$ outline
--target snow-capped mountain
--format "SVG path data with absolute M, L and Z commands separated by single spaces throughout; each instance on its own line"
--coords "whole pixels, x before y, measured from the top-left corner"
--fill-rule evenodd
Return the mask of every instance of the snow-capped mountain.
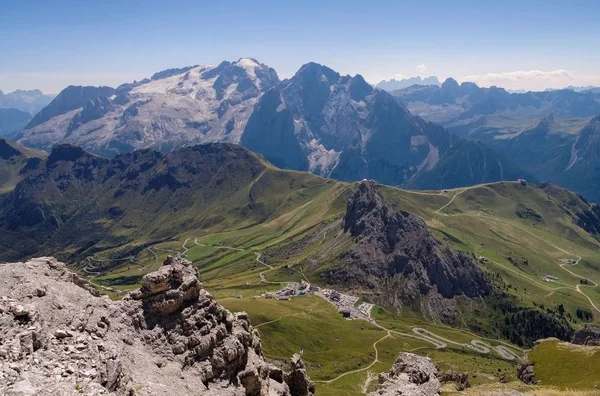
M 498 157 L 481 147 L 465 144 L 453 137 L 443 128 L 414 116 L 388 92 L 375 89 L 360 76 L 343 76 L 324 66 L 314 63 L 305 64 L 291 79 L 280 82 L 277 87 L 263 95 L 257 104 L 241 139 L 242 145 L 265 156 L 268 160 L 280 167 L 308 171 L 341 180 L 374 179 L 387 184 L 404 185 L 417 178 L 437 187 L 462 185 L 481 181 L 502 180 L 502 169 L 506 169 L 505 177 L 515 177 L 514 168 L 505 159 Z M 463 165 L 454 163 L 466 150 L 476 152 L 471 154 L 479 162 L 470 165 L 478 172 L 469 172 Z M 441 163 L 444 168 L 450 167 L 451 171 L 438 169 Z M 447 161 L 447 154 L 452 156 L 453 160 Z
M 36 89 L 37 90 L 18 90 L 8 93 L 4 93 L 0 90 L 0 108 L 12 108 L 27 112 L 33 115 L 50 103 L 55 96 L 50 94 L 45 94 Z
M 180 69 L 172 69 L 156 74 L 150 79 L 123 85 L 112 91 L 93 98 L 78 92 L 69 92 L 83 87 L 70 87 L 58 96 L 48 107 L 61 108 L 39 123 L 30 125 L 22 134 L 20 142 L 28 146 L 47 149 L 57 142 L 79 145 L 90 151 L 108 156 L 143 148 L 154 148 L 164 151 L 186 145 L 207 142 L 238 142 L 255 103 L 263 93 L 280 82 L 275 71 L 253 59 L 243 58 L 235 62 L 223 62 L 217 66 L 199 66 Z M 64 103 L 69 102 L 69 106 L 60 106 L 55 102 Z M 70 100 L 70 96 L 75 96 L 76 100 Z
M 47 149 L 57 143 L 72 143 L 96 154 L 111 156 L 149 147 L 165 152 L 178 147 L 210 142 L 228 142 L 240 144 L 263 155 L 278 167 L 307 171 L 342 180 L 373 179 L 389 184 L 404 185 L 413 180 L 424 180 L 429 188 L 450 187 L 515 177 L 505 159 L 495 156 L 483 147 L 459 143 L 446 129 L 414 116 L 388 92 L 374 88 L 359 75 L 343 76 L 327 67 L 314 63 L 305 64 L 291 79 L 280 81 L 274 70 L 250 58 L 242 58 L 235 62 L 223 62 L 217 66 L 195 66 L 165 70 L 141 81 L 121 85 L 115 89 L 108 87 L 69 87 L 59 94 L 54 101 L 36 115 L 20 136 L 19 142 L 26 146 Z M 455 163 L 463 158 L 479 158 L 467 167 Z M 452 158 L 443 157 L 451 152 Z

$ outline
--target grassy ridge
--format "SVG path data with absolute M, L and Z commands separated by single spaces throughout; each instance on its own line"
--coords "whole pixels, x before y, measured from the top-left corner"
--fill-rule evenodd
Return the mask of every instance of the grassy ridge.
M 534 368 L 537 379 L 544 385 L 556 386 L 563 389 L 567 388 L 592 390 L 600 386 L 600 347 L 595 347 L 581 346 L 564 343 L 557 340 L 550 340 L 539 343 L 533 350 L 529 351 L 529 359 L 534 364 Z
M 334 264 L 337 256 L 353 244 L 341 230 L 341 219 L 352 185 L 343 183 L 315 183 L 309 186 L 295 185 L 270 202 L 268 190 L 286 185 L 290 179 L 267 172 L 245 192 L 270 207 L 264 212 L 272 214 L 264 222 L 189 231 L 169 243 L 157 244 L 158 248 L 180 250 L 184 240 L 189 239 L 187 257 L 197 265 L 205 286 L 230 310 L 248 312 L 252 321 L 261 330 L 265 354 L 270 358 L 283 361 L 303 349 L 310 375 L 317 381 L 320 395 L 354 395 L 374 386 L 369 376 L 388 369 L 398 352 L 414 350 L 431 357 L 445 370 L 464 370 L 475 374 L 471 381 L 475 386 L 496 382 L 501 374 L 514 381 L 514 365 L 493 354 L 485 356 L 452 344 L 444 350 L 433 350 L 431 345 L 412 338 L 393 335 L 386 337 L 386 332 L 367 323 L 342 319 L 328 303 L 316 297 L 306 297 L 285 302 L 249 298 L 263 292 L 277 290 L 279 286 L 260 283 L 259 273 L 264 272 L 269 281 L 299 281 L 304 275 L 318 284 L 320 271 Z M 537 304 L 554 310 L 561 303 L 575 326 L 584 323 L 574 315 L 577 309 L 593 310 L 587 298 L 575 289 L 582 277 L 599 283 L 600 244 L 594 238 L 576 225 L 565 206 L 575 210 L 580 203 L 574 194 L 533 186 L 523 187 L 514 183 L 500 183 L 444 192 L 412 192 L 382 186 L 384 196 L 395 209 L 415 212 L 424 218 L 438 239 L 456 248 L 489 259 L 480 266 L 510 295 L 526 308 Z M 477 337 L 467 332 L 424 321 L 419 315 L 405 311 L 402 316 L 382 310 L 375 310 L 376 320 L 390 329 L 407 332 L 417 325 L 453 340 L 467 343 Z M 583 257 L 576 266 L 567 268 L 575 274 L 560 269 L 559 259 Z M 520 217 L 516 211 L 524 206 L 541 217 L 542 222 Z M 483 330 L 493 333 L 489 317 L 466 317 L 477 322 Z M 585 294 L 600 306 L 600 289 L 581 287 Z M 271 270 L 257 262 L 255 252 L 275 268 Z M 373 362 L 375 351 L 373 345 L 378 340 L 379 362 Z M 556 276 L 559 281 L 547 282 L 541 278 L 548 274 Z M 222 250 L 220 246 L 236 246 L 246 251 Z M 145 262 L 153 258 L 145 252 L 137 258 Z M 492 339 L 485 342 L 496 345 L 503 341 Z M 128 271 L 106 275 L 132 275 Z M 368 293 L 361 296 L 368 301 Z M 284 252 L 273 255 L 272 251 Z

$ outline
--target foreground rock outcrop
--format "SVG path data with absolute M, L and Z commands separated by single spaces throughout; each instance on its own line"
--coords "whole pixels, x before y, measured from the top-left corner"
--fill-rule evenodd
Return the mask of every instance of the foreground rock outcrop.
M 116 302 L 92 295 L 82 284 L 81 279 L 61 263 L 52 258 L 41 258 L 22 263 L 0 265 L 0 394 L 17 396 L 34 395 L 97 395 L 113 393 L 119 395 L 205 395 L 306 396 L 314 394 L 314 388 L 299 357 L 292 358 L 289 374 L 269 364 L 263 359 L 259 334 L 253 330 L 245 313 L 233 314 L 217 304 L 199 282 L 195 269 L 184 259 L 168 258 L 158 271 L 144 276 L 141 289 Z
M 370 393 L 369 396 L 432 396 L 441 394 L 441 387 L 439 379 L 437 377 L 437 370 L 431 359 L 410 353 L 401 353 L 389 372 L 380 374 L 379 379 L 379 388 L 375 391 Z
M 571 343 L 581 345 L 596 346 L 600 346 L 600 327 L 589 327 L 587 326 L 576 331 L 575 330 Z
M 534 371 L 534 365 L 531 363 L 526 361 L 521 363 L 517 367 L 517 377 L 524 383 L 529 385 L 538 383 Z

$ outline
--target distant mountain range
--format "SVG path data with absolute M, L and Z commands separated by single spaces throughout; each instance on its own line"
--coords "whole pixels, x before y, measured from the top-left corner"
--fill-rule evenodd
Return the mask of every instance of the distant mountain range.
M 375 179 L 388 184 L 418 186 L 417 180 L 424 180 L 429 188 L 441 188 L 521 177 L 525 173 L 505 158 L 488 149 L 454 137 L 445 129 L 414 116 L 388 92 L 374 88 L 360 76 L 343 76 L 327 67 L 314 63 L 304 64 L 292 78 L 281 81 L 273 69 L 250 58 L 243 58 L 234 62 L 223 62 L 216 67 L 196 66 L 158 72 L 149 79 L 116 87 L 68 87 L 32 119 L 18 137 L 20 143 L 30 147 L 48 150 L 56 143 L 68 143 L 80 146 L 93 153 L 109 157 L 138 149 L 151 148 L 166 152 L 178 147 L 207 142 L 228 142 L 237 143 L 265 156 L 271 163 L 283 168 L 307 170 L 320 175 L 344 180 Z M 468 167 L 456 166 L 451 158 L 467 158 L 461 150 L 477 152 L 476 161 Z M 449 168 L 439 169 L 440 163 Z
M 571 89 L 521 93 L 510 93 L 500 87 L 481 88 L 472 83 L 458 84 L 454 79 L 448 79 L 440 86 L 415 86 L 391 92 L 396 99 L 422 118 L 443 125 L 451 132 L 464 138 L 478 140 L 499 154 L 509 158 L 519 167 L 528 171 L 539 180 L 555 183 L 583 194 L 586 198 L 600 203 L 600 173 L 597 169 L 600 156 L 600 95 L 590 90 L 575 91 Z
M 28 124 L 32 117 L 30 113 L 13 108 L 0 108 L 0 136 L 9 136 L 21 130 Z
M 18 90 L 8 93 L 4 93 L 0 90 L 0 108 L 11 108 L 20 110 L 34 115 L 51 102 L 55 95 L 50 95 L 44 94 L 39 90 Z
M 375 87 L 379 89 L 390 91 L 409 87 L 413 85 L 434 85 L 438 86 L 442 84 L 437 77 L 433 76 L 423 78 L 419 76 L 396 80 L 394 79 L 380 81 Z
M 582 92 L 587 91 L 595 93 L 600 93 L 600 87 L 592 86 L 568 86 L 563 89 L 565 89 L 572 90 L 578 92 Z M 557 90 L 559 89 L 548 89 L 545 91 Z
M 55 95 L 46 95 L 38 90 L 17 90 L 13 92 L 5 94 L 0 90 L 0 137 L 5 136 L 12 136 L 24 128 L 29 122 L 34 114 L 49 104 Z
M 479 183 L 520 178 L 555 182 L 582 193 L 591 200 L 600 202 L 595 168 L 597 117 L 600 113 L 600 95 L 588 90 L 578 92 L 568 89 L 543 92 L 511 93 L 499 87 L 482 88 L 473 83 L 448 79 L 440 85 L 412 85 L 406 88 L 389 91 L 374 88 L 359 75 L 344 76 L 325 66 L 315 63 L 306 64 L 291 78 L 281 81 L 273 69 L 249 57 L 233 62 L 223 62 L 217 66 L 194 66 L 170 69 L 154 74 L 151 78 L 117 87 L 68 87 L 31 119 L 17 137 L 24 146 L 47 150 L 57 143 L 69 143 L 101 156 L 109 157 L 151 147 L 165 153 L 179 147 L 208 142 L 228 142 L 240 144 L 262 155 L 278 167 L 311 172 L 323 176 L 343 180 L 375 179 L 383 183 L 414 188 L 448 188 Z

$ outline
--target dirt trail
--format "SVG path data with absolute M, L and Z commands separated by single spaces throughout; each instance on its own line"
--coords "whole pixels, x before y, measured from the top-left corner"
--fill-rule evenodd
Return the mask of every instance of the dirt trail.
M 468 190 L 470 188 L 466 188 L 457 193 L 452 197 L 450 201 L 441 207 L 434 213 L 439 214 L 440 214 L 441 211 L 453 203 L 456 197 L 461 194 Z
M 482 217 L 510 225 L 528 234 L 552 247 L 557 250 L 568 255 L 577 258 L 574 264 L 560 263 L 558 267 L 575 277 L 592 283 L 592 285 L 584 284 L 579 284 L 575 286 L 559 282 L 555 282 L 566 286 L 571 289 L 575 290 L 587 299 L 594 310 L 600 313 L 600 308 L 598 308 L 591 298 L 582 291 L 581 287 L 595 288 L 598 287 L 598 283 L 579 275 L 568 269 L 565 267 L 572 267 L 578 264 L 582 259 L 582 257 L 574 253 L 568 251 L 535 234 L 530 231 L 516 225 L 509 221 L 497 218 L 497 217 L 485 214 L 485 210 L 480 210 L 475 217 Z M 443 210 L 451 204 L 452 204 L 455 198 L 462 193 L 477 186 L 466 188 L 455 194 L 449 202 L 438 209 L 435 213 L 445 216 L 473 216 L 470 214 L 456 214 L 452 215 L 440 212 Z M 515 270 L 512 270 L 492 260 L 487 260 L 505 269 L 514 272 L 523 277 L 551 291 L 547 296 L 551 295 L 557 290 L 566 288 L 564 287 L 550 288 L 537 282 Z
M 278 321 L 282 319 L 285 316 L 280 316 L 279 318 L 269 321 L 254 325 L 253 326 L 255 329 L 265 325 L 273 323 Z
M 375 351 L 375 356 L 373 361 L 370 365 L 363 368 L 349 371 L 345 372 L 334 378 L 330 380 L 322 381 L 313 381 L 319 383 L 329 384 L 347 375 L 364 371 L 369 369 L 377 363 L 379 362 L 378 357 L 378 353 L 377 344 L 387 338 L 391 336 L 389 331 L 385 336 L 378 340 L 373 343 L 372 346 Z
M 244 252 L 249 252 L 255 255 L 255 261 L 267 267 L 269 269 L 259 273 L 260 283 L 268 284 L 281 285 L 296 284 L 296 282 L 280 282 L 268 281 L 266 278 L 265 273 L 275 268 L 269 264 L 268 264 L 261 259 L 261 254 L 253 250 L 249 250 L 245 249 L 226 246 L 218 245 L 210 245 L 199 243 L 197 238 L 195 238 L 194 243 L 199 246 L 209 246 L 216 249 L 224 249 L 237 251 Z
M 465 346 L 476 352 L 484 354 L 490 353 L 490 349 L 494 349 L 501 357 L 507 360 L 513 360 L 519 356 L 506 347 L 492 347 L 480 340 L 474 339 L 470 344 L 466 344 L 446 339 L 443 337 L 439 336 L 428 330 L 420 328 L 413 328 L 411 333 L 405 333 L 386 328 L 378 323 L 368 315 L 365 316 L 360 318 L 366 320 L 387 333 L 386 337 L 392 334 L 417 339 L 431 343 L 435 348 L 440 349 L 446 348 L 450 344 L 461 346 Z M 226 246 L 216 245 L 211 245 L 212 248 L 226 249 L 238 251 L 245 251 L 252 252 L 256 257 L 256 261 L 272 270 L 274 267 L 266 263 L 260 259 L 261 254 L 251 250 Z M 343 374 L 331 380 L 320 382 L 327 383 L 335 381 L 345 375 L 366 370 L 374 365 L 375 361 L 370 366 L 358 370 L 354 370 Z M 259 274 L 262 283 L 273 284 L 289 284 L 294 282 L 273 282 L 267 281 L 263 271 Z M 258 326 L 269 324 L 281 319 L 281 317 L 277 319 L 257 325 Z M 195 238 L 194 243 L 199 246 L 209 246 L 201 243 Z M 382 340 L 383 338 L 373 344 L 377 354 L 376 343 Z M 183 248 L 189 240 L 189 238 L 182 245 Z M 300 275 L 304 276 L 303 272 L 297 271 Z

